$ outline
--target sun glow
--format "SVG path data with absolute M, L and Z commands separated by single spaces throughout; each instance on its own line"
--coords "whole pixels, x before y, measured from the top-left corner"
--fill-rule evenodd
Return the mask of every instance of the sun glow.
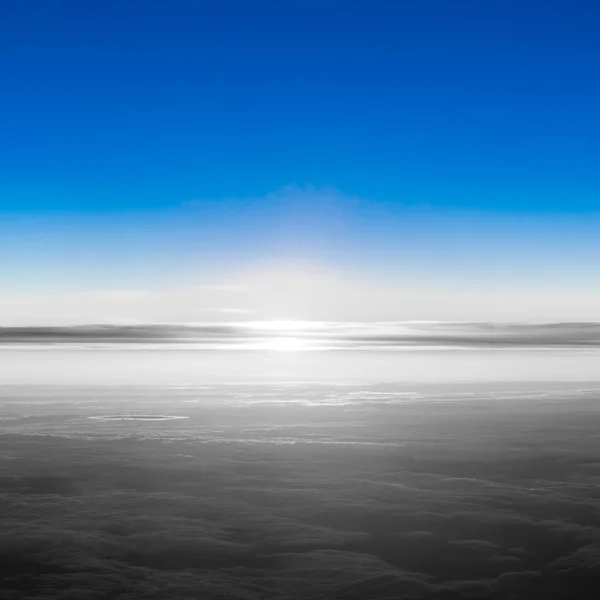
M 305 351 L 310 349 L 310 344 L 309 340 L 293 337 L 284 337 L 280 338 L 274 338 L 267 340 L 261 344 L 261 349 L 284 352 L 290 352 Z
M 307 330 L 319 328 L 321 324 L 319 322 L 302 320 L 269 320 L 267 321 L 254 321 L 245 323 L 247 327 L 278 332 L 290 332 Z

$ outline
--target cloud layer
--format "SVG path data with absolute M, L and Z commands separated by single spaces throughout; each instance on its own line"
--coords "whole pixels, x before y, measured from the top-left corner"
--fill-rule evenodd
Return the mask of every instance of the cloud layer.
M 272 341 L 293 339 L 303 341 L 302 349 L 363 349 L 421 347 L 534 347 L 600 347 L 600 322 L 568 323 L 519 323 L 513 324 L 453 322 L 400 322 L 378 323 L 310 322 L 287 323 L 241 322 L 180 325 L 118 325 L 31 327 L 0 327 L 0 345 L 27 344 L 164 344 L 198 345 L 214 349 L 241 348 L 256 349 Z
M 525 398 L 422 403 L 366 405 L 363 412 L 348 412 L 346 407 L 223 406 L 219 402 L 196 409 L 198 424 L 127 423 L 113 430 L 92 420 L 85 430 L 76 417 L 113 409 L 124 401 L 104 390 L 79 391 L 70 401 L 58 390 L 29 396 L 21 390 L 1 405 L 3 414 L 23 417 L 20 426 L 5 422 L 0 440 L 1 562 L 4 597 L 11 599 L 184 599 L 354 599 L 470 600 L 596 598 L 600 579 L 600 514 L 598 510 L 598 416 L 593 395 L 584 394 L 525 402 Z M 267 386 L 234 390 L 206 389 L 204 394 L 284 394 L 283 388 Z M 146 396 L 144 401 L 156 411 L 176 404 L 173 397 Z M 296 443 L 266 443 L 279 427 L 279 436 L 295 436 Z M 255 439 L 223 442 L 226 430 Z M 363 440 L 352 444 L 326 444 L 326 438 Z M 31 426 L 37 413 L 37 436 L 18 433 Z M 303 393 L 324 395 L 328 389 L 306 388 Z M 388 438 L 396 443 L 368 444 Z M 58 435 L 57 422 L 67 429 Z

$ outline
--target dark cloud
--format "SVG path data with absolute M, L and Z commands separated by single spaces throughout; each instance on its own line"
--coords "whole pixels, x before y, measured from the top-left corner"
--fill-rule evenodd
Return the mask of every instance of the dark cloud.
M 141 343 L 148 342 L 164 343 L 202 339 L 215 340 L 226 339 L 232 336 L 240 337 L 242 333 L 235 328 L 226 326 L 214 325 L 206 325 L 193 327 L 173 325 L 138 325 L 134 326 L 110 325 L 88 325 L 84 326 L 67 326 L 45 327 L 34 326 L 6 327 L 0 327 L 0 344 L 35 343 L 39 344 L 50 343 L 55 344 L 78 343 Z
M 509 489 L 499 498 L 493 488 L 468 484 L 445 487 L 444 460 L 436 470 L 434 462 L 410 463 L 409 469 L 397 474 L 405 487 L 368 484 L 367 479 L 384 478 L 388 452 L 338 452 L 334 451 L 286 449 L 195 448 L 188 443 L 146 441 L 105 443 L 92 441 L 16 436 L 3 442 L 21 457 L 3 463 L 1 566 L 7 598 L 278 598 L 390 599 L 401 598 L 510 598 L 513 593 L 529 598 L 593 597 L 584 590 L 598 584 L 600 531 L 597 527 L 595 501 L 561 496 L 527 497 Z M 530 476 L 525 469 L 512 480 L 521 483 Z M 473 457 L 461 459 L 463 470 L 478 459 Z M 491 478 L 495 461 L 489 461 Z
M 600 346 L 600 323 L 545 323 L 541 324 L 455 323 L 434 322 L 436 323 L 406 323 L 401 331 L 393 331 L 394 327 L 390 326 L 390 332 L 385 332 L 385 327 L 381 327 L 379 332 L 373 333 L 366 331 L 360 335 L 353 335 L 346 338 L 357 344 L 379 346 L 414 346 L 431 345 L 475 347 L 479 346 L 502 347 L 517 347 L 592 346 Z

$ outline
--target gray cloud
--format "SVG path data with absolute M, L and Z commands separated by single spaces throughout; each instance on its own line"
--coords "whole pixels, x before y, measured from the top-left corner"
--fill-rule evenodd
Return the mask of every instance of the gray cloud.
M 20 461 L 6 461 L 0 472 L 14 483 L 0 491 L 3 506 L 0 557 L 7 598 L 183 598 L 303 598 L 349 600 L 365 598 L 392 600 L 401 597 L 418 599 L 509 598 L 595 598 L 588 590 L 597 590 L 600 540 L 594 499 L 565 498 L 559 494 L 536 498 L 506 492 L 515 503 L 511 508 L 496 506 L 493 488 L 480 487 L 473 491 L 467 482 L 449 489 L 436 489 L 433 482 L 445 480 L 443 455 L 453 452 L 446 446 L 434 461 L 404 465 L 403 479 L 413 490 L 358 484 L 368 474 L 384 477 L 391 456 L 379 452 L 353 453 L 292 448 L 274 450 L 202 446 L 174 443 L 78 440 L 51 437 L 1 436 L 0 446 L 19 453 Z M 491 469 L 505 460 L 501 454 L 485 461 L 472 454 L 454 459 L 455 469 L 481 463 Z M 554 520 L 528 514 L 528 503 L 554 513 Z M 45 472 L 45 483 L 36 490 L 30 483 Z M 522 476 L 513 470 L 506 478 L 518 482 Z M 194 459 L 175 458 L 184 451 Z M 426 478 L 430 487 L 417 488 Z M 579 510 L 583 501 L 591 511 Z
M 171 425 L 129 422 L 123 430 L 83 416 L 111 412 L 124 401 L 119 394 L 76 390 L 69 404 L 63 388 L 44 396 L 57 404 L 26 402 L 40 397 L 7 393 L 3 411 L 29 420 L 33 411 L 46 418 L 26 435 L 8 421 L 0 438 L 1 564 L 4 596 L 11 600 L 182 598 L 357 600 L 361 599 L 504 600 L 511 598 L 596 600 L 600 562 L 600 516 L 598 510 L 598 413 L 595 399 L 585 394 L 560 400 L 561 411 L 544 401 L 422 403 L 380 407 L 380 413 L 363 413 L 359 419 L 342 408 L 230 406 L 212 389 L 193 389 L 181 396 L 173 389 L 142 400 L 129 396 L 129 409 L 139 411 L 134 402 L 148 403 L 146 410 L 176 409 L 177 399 L 218 395 L 215 405 L 179 408 L 191 418 Z M 328 436 L 372 440 L 390 430 L 402 446 L 343 446 L 311 444 L 271 445 L 266 431 L 260 444 L 218 442 L 228 431 L 258 437 L 257 428 L 269 429 L 276 424 L 294 425 L 292 435 L 312 441 L 323 426 Z M 227 391 L 278 395 L 295 393 L 283 386 L 249 386 Z M 212 443 L 199 442 L 211 430 Z M 54 427 L 63 422 L 65 438 Z

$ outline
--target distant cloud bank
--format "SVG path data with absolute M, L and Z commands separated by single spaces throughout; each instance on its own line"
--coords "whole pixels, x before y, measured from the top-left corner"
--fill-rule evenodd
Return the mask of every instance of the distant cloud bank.
M 39 326 L 0 327 L 0 346 L 31 345 L 35 346 L 68 345 L 141 345 L 145 347 L 160 345 L 180 345 L 210 349 L 288 349 L 315 350 L 338 349 L 392 349 L 436 347 L 463 348 L 492 347 L 600 347 L 600 322 L 520 323 L 456 322 L 425 322 L 421 321 L 364 323 L 356 322 L 293 322 L 250 322 L 203 324 L 178 324 Z

